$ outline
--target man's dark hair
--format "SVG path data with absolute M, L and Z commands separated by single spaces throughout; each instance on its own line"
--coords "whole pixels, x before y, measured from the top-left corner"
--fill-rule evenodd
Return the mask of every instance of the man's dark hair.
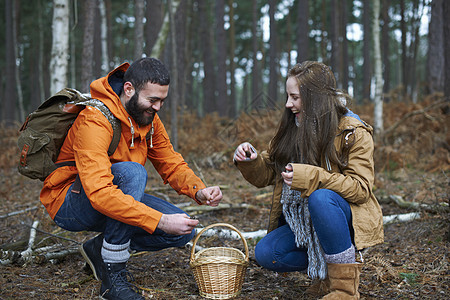
M 129 81 L 134 87 L 138 92 L 143 88 L 145 84 L 149 82 L 160 85 L 170 85 L 170 76 L 168 71 L 165 65 L 159 60 L 155 58 L 150 58 L 146 57 L 137 60 L 132 63 L 127 70 L 124 75 L 124 82 Z

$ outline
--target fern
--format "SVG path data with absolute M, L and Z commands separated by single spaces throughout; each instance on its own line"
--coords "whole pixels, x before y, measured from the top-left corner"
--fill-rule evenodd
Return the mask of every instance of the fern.
M 379 281 L 385 281 L 388 274 L 389 275 L 395 278 L 399 277 L 398 273 L 389 261 L 381 255 L 375 255 L 367 261 L 367 265 L 368 267 L 372 267 L 374 268 L 376 272 L 377 278 Z

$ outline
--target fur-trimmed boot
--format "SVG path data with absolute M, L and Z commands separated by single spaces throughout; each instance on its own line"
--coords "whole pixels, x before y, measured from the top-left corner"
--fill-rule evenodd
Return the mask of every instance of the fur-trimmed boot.
M 360 299 L 360 295 L 358 291 L 361 270 L 363 265 L 359 263 L 343 264 L 336 264 L 328 263 L 328 275 L 330 282 L 330 293 L 323 297 L 322 299 L 328 300 L 337 299 L 341 300 L 352 299 Z

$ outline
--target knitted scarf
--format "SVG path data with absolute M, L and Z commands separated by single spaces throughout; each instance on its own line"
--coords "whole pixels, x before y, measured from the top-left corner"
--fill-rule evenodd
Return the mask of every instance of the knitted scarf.
M 307 248 L 308 262 L 307 274 L 313 279 L 325 279 L 327 274 L 327 269 L 324 254 L 315 231 L 312 224 L 308 208 L 308 198 L 301 198 L 301 194 L 299 191 L 291 190 L 287 184 L 283 183 L 283 188 L 280 201 L 283 206 L 283 213 L 287 222 L 294 234 L 297 247 Z

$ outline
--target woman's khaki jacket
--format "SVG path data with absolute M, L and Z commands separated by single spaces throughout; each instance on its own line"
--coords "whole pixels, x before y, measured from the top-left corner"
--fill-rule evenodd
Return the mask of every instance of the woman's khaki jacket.
M 333 164 L 320 167 L 297 163 L 293 164 L 293 179 L 291 188 L 300 191 L 303 197 L 307 197 L 317 189 L 329 189 L 335 191 L 350 203 L 354 233 L 354 239 L 355 245 L 358 250 L 384 242 L 382 211 L 372 191 L 374 180 L 374 165 L 373 158 L 374 146 L 372 136 L 373 130 L 371 126 L 353 117 L 346 116 L 341 119 L 335 141 L 335 146 L 338 153 L 348 152 L 348 165 L 340 171 L 338 166 Z M 279 218 L 282 213 L 282 205 L 280 201 L 283 183 L 281 176 L 277 176 L 270 161 L 268 153 L 264 151 L 252 161 L 236 162 L 237 167 L 248 182 L 259 188 L 274 185 L 272 204 L 269 221 L 269 232 L 277 228 Z M 354 143 L 350 148 L 345 146 Z

